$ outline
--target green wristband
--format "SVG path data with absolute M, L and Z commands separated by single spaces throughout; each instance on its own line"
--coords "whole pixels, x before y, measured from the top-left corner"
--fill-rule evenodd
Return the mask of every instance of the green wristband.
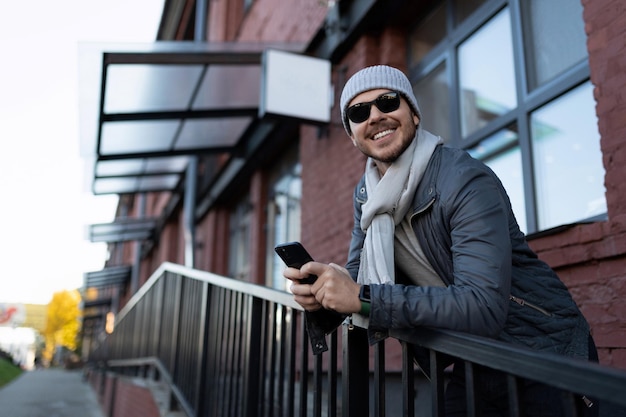
M 364 316 L 369 316 L 371 307 L 371 304 L 368 302 L 361 301 L 361 308 L 359 312 L 359 314 L 363 315 Z

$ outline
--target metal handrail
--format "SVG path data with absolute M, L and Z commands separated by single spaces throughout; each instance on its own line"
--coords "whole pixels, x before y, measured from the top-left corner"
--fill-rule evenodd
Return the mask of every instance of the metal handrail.
M 444 395 L 447 376 L 443 370 L 451 363 L 451 357 L 463 363 L 471 375 L 476 365 L 500 371 L 507 376 L 509 401 L 513 404 L 519 404 L 517 385 L 522 380 L 532 380 L 561 390 L 570 397 L 566 415 L 574 417 L 580 415 L 574 404 L 575 399 L 583 396 L 590 404 L 594 401 L 600 404 L 601 415 L 626 415 L 626 371 L 583 360 L 547 352 L 542 352 L 483 337 L 447 330 L 424 328 L 389 331 L 389 338 L 398 340 L 402 347 L 402 374 L 401 391 L 403 395 L 401 409 L 404 416 L 416 416 L 415 401 L 415 361 L 411 345 L 426 349 L 430 365 L 424 371 L 430 391 L 431 416 L 445 416 Z M 351 369 L 343 383 L 351 387 L 343 393 L 349 397 L 342 399 L 349 416 L 369 415 L 369 409 L 362 403 L 368 403 L 367 395 L 370 385 L 374 385 L 374 416 L 384 416 L 386 411 L 385 396 L 388 373 L 385 369 L 385 344 L 381 342 L 368 348 L 366 330 L 362 325 L 363 321 L 355 320 L 344 328 L 343 339 L 350 349 L 349 356 L 344 359 Z M 368 356 L 374 356 L 373 381 L 365 379 L 362 368 L 368 368 Z M 468 404 L 468 415 L 476 415 L 475 403 L 472 399 Z M 474 380 L 470 377 L 466 382 L 470 391 L 474 392 Z M 519 416 L 519 407 L 513 407 L 510 416 Z
M 135 307 L 135 306 L 157 281 L 162 276 L 167 272 L 206 282 L 210 284 L 234 291 L 245 293 L 258 298 L 274 302 L 298 310 L 303 311 L 302 307 L 294 301 L 291 294 L 265 286 L 234 279 L 209 272 L 191 268 L 182 265 L 164 261 L 146 282 L 130 299 L 120 311 L 116 318 L 116 322 L 122 320 L 127 313 Z
M 155 367 L 189 417 L 229 415 L 254 416 L 352 416 L 374 415 L 416 415 L 416 369 L 410 346 L 415 345 L 426 349 L 430 354 L 429 407 L 433 416 L 444 415 L 445 358 L 454 357 L 464 362 L 467 370 L 478 364 L 508 374 L 509 392 L 515 405 L 517 379 L 537 380 L 571 393 L 581 393 L 626 411 L 626 372 L 594 363 L 518 347 L 491 339 L 457 332 L 424 328 L 389 331 L 389 337 L 400 341 L 402 349 L 401 382 L 397 382 L 398 371 L 389 365 L 384 342 L 368 347 L 366 330 L 355 325 L 358 320 L 343 323 L 340 339 L 336 331 L 330 334 L 330 351 L 321 355 L 311 356 L 301 308 L 289 293 L 165 262 L 130 300 L 117 316 L 115 330 L 93 354 L 91 359 L 105 361 L 111 369 L 137 369 L 147 365 Z M 393 391 L 402 393 L 402 403 L 386 402 L 387 386 L 395 383 Z M 340 364 L 337 352 L 343 352 Z
M 626 407 L 626 372 L 599 364 L 548 352 L 541 352 L 478 336 L 443 330 L 421 328 L 409 331 L 392 331 L 391 336 L 403 341 L 423 346 L 440 353 L 446 354 L 521 378 L 543 382 L 560 389 L 581 393 L 597 398 L 610 401 L 617 405 Z
M 234 415 L 294 415 L 295 409 L 300 416 L 310 415 L 310 409 L 321 409 L 323 393 L 321 389 L 323 378 L 336 380 L 336 364 L 331 372 L 322 362 L 322 357 L 309 355 L 309 343 L 304 326 L 303 309 L 293 301 L 293 296 L 286 292 L 164 262 L 116 316 L 114 332 L 90 353 L 89 362 L 104 364 L 101 373 L 115 369 L 121 376 L 136 375 L 143 368 L 159 363 L 158 374 L 175 395 L 178 406 L 190 416 L 218 415 L 233 415 L 231 408 L 237 409 Z M 337 348 L 335 340 L 333 352 L 336 357 Z M 313 384 L 314 390 L 308 390 L 309 383 Z

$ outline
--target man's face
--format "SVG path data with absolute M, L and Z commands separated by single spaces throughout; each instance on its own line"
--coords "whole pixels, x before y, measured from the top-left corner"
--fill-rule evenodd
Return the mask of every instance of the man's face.
M 382 112 L 375 104 L 371 104 L 369 117 L 361 123 L 355 123 L 350 119 L 351 138 L 355 146 L 366 155 L 381 163 L 383 171 L 393 162 L 406 150 L 414 138 L 419 120 L 418 116 L 414 114 L 406 100 L 401 97 L 399 109 L 386 113 Z M 358 95 L 349 103 L 348 107 L 361 103 L 369 102 L 390 91 L 386 89 L 368 90 Z

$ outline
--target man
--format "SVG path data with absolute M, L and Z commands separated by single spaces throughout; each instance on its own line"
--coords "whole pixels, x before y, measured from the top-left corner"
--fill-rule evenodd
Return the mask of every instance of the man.
M 588 325 L 565 286 L 547 264 L 538 259 L 528 245 L 514 217 L 507 194 L 495 174 L 483 163 L 472 158 L 464 151 L 443 146 L 439 138 L 422 129 L 420 111 L 409 80 L 400 70 L 383 65 L 365 68 L 350 78 L 343 89 L 340 101 L 342 122 L 354 145 L 368 157 L 363 177 L 354 190 L 355 221 L 346 269 L 334 264 L 311 262 L 299 269 L 287 268 L 283 275 L 293 281 L 292 290 L 295 300 L 307 310 L 308 329 L 312 340 L 327 331 L 326 318 L 337 313 L 344 315 L 359 313 L 369 316 L 369 339 L 374 344 L 389 329 L 425 326 L 467 332 L 537 349 L 587 359 L 596 355 Z M 481 415 L 508 415 L 504 376 L 483 368 L 477 372 L 479 392 L 478 405 Z M 557 390 L 527 381 L 523 398 L 528 415 L 561 415 Z M 450 415 L 465 415 L 464 367 L 456 365 L 447 392 L 446 412 Z M 300 284 L 298 280 L 311 274 L 319 276 L 313 285 Z

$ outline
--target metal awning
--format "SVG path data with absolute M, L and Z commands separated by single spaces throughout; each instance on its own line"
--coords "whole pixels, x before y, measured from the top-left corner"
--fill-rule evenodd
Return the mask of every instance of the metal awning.
M 261 80 L 263 53 L 269 49 L 296 52 L 303 50 L 303 45 L 251 43 L 156 42 L 151 44 L 131 45 L 80 45 L 80 119 L 81 153 L 88 159 L 87 168 L 92 181 L 91 190 L 95 195 L 134 193 L 153 191 L 170 191 L 176 188 L 184 174 L 191 155 L 232 152 L 244 145 L 247 136 L 252 135 L 258 122 L 262 90 Z
M 131 266 L 116 266 L 114 267 L 107 267 L 99 271 L 88 272 L 84 274 L 84 278 L 85 288 L 93 288 L 120 285 L 125 284 L 131 277 Z
M 89 238 L 91 242 L 104 242 L 111 243 L 138 240 L 138 241 L 150 239 L 154 234 L 157 222 L 156 219 L 146 218 L 117 218 L 113 223 L 93 224 L 89 226 Z

